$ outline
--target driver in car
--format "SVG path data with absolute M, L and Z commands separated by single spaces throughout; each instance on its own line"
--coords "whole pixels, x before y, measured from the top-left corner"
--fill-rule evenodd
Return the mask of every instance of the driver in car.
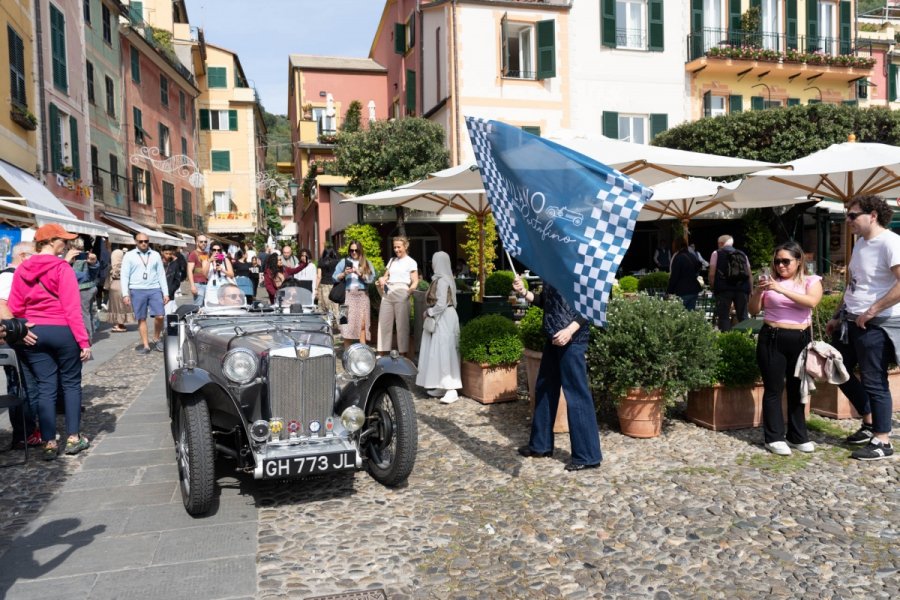
M 281 306 L 289 306 L 295 304 L 302 304 L 304 301 L 304 290 L 308 291 L 301 281 L 292 278 L 285 281 L 278 293 L 280 300 Z M 307 295 L 306 302 L 311 304 L 311 292 Z
M 243 306 L 245 301 L 245 297 L 238 286 L 235 284 L 228 283 L 220 286 L 218 292 L 218 304 L 221 306 Z

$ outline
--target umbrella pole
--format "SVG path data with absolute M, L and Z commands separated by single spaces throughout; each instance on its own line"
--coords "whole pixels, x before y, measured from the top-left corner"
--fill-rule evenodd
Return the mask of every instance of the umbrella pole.
M 479 231 L 479 301 L 483 301 L 485 290 L 486 270 L 484 262 L 485 262 L 485 230 L 484 228 L 485 218 L 483 213 L 479 213 L 478 217 Z
M 688 226 L 689 228 L 690 218 L 686 218 L 681 221 L 683 228 L 683 238 L 686 245 L 689 245 L 689 231 Z

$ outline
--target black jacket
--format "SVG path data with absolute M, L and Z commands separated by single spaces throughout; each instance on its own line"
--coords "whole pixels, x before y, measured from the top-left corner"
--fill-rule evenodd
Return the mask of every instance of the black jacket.
M 697 279 L 701 266 L 700 261 L 686 249 L 677 253 L 672 261 L 672 266 L 667 289 L 667 293 L 680 296 L 693 294 L 697 294 L 701 291 L 701 286 Z
M 544 311 L 542 327 L 548 339 L 552 339 L 554 335 L 574 321 L 578 322 L 580 326 L 573 336 L 570 343 L 587 343 L 589 339 L 589 333 L 588 320 L 580 314 L 573 310 L 555 288 L 545 283 L 542 293 L 534 295 L 533 305 L 540 307 Z

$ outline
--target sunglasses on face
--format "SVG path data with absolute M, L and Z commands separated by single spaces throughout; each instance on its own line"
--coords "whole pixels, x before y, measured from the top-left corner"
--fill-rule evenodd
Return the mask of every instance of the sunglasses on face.
M 229 299 L 235 300 L 240 299 L 244 296 L 243 295 L 238 293 L 232 293 L 230 294 L 226 294 L 222 297 Z
M 149 241 L 148 239 L 142 240 L 140 239 L 135 241 L 139 244 L 145 244 L 149 243 Z
M 207 240 L 198 240 L 197 244 L 198 243 L 200 245 L 205 245 L 207 242 Z
M 349 251 L 351 253 L 357 253 L 358 251 L 358 249 L 356 248 L 350 248 Z
M 213 247 L 212 250 L 217 252 L 221 252 L 222 249 L 218 247 Z
M 794 259 L 773 259 L 773 264 L 776 266 L 786 266 L 792 263 Z
M 851 221 L 857 220 L 856 219 L 860 216 L 869 213 L 859 212 L 850 212 L 846 213 L 846 218 Z

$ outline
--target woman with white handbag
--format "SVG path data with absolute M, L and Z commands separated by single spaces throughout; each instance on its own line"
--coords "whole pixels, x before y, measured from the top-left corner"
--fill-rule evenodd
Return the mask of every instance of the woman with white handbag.
M 441 402 L 447 404 L 455 402 L 458 398 L 458 389 L 462 387 L 458 346 L 460 329 L 458 316 L 456 310 L 456 288 L 449 255 L 441 251 L 434 254 L 432 260 L 433 275 L 431 284 L 426 295 L 426 309 L 419 355 L 418 370 L 416 384 L 428 389 L 428 394 L 433 397 L 441 397 Z

